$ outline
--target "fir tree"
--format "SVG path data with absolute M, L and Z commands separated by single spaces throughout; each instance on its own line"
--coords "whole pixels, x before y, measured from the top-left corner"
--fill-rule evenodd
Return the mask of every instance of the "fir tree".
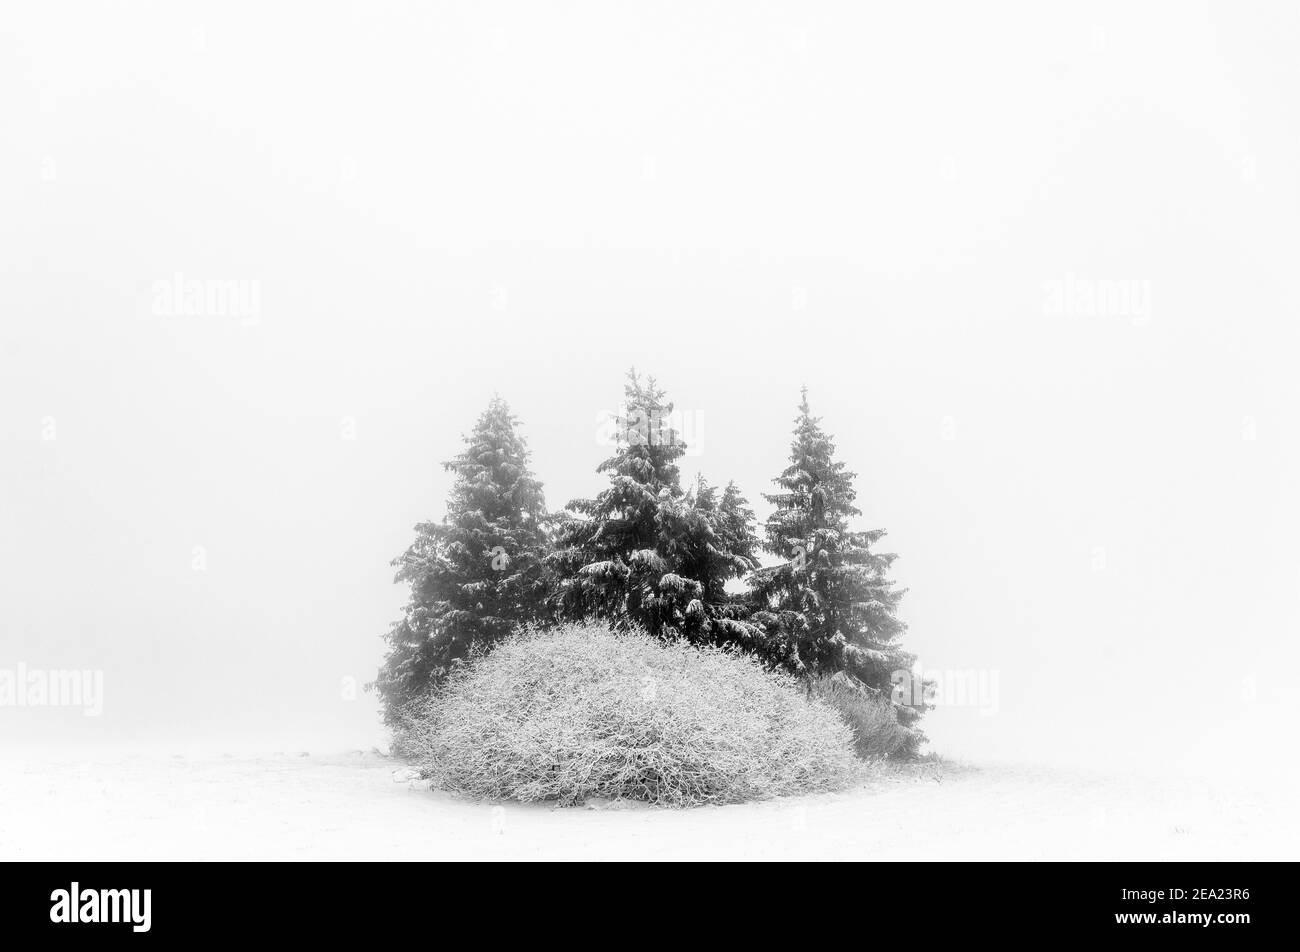
M 638 625 L 655 634 L 678 634 L 696 641 L 736 637 L 744 632 L 732 626 L 738 603 L 725 590 L 726 580 L 740 577 L 757 566 L 752 519 L 738 490 L 732 485 L 721 495 L 701 480 L 689 493 L 681 489 L 678 462 L 687 448 L 669 421 L 674 407 L 652 377 L 644 382 L 631 370 L 625 387 L 624 414 L 616 420 L 616 453 L 597 468 L 609 476 L 610 485 L 594 499 L 571 501 L 550 562 L 554 584 L 554 601 L 562 617 L 599 617 L 618 627 Z
M 721 494 L 701 476 L 685 497 L 688 531 L 674 541 L 672 552 L 678 561 L 680 575 L 699 580 L 704 593 L 697 606 L 688 605 L 688 615 L 705 609 L 709 624 L 696 635 L 703 640 L 737 643 L 748 650 L 757 650 L 764 633 L 761 628 L 748 623 L 749 601 L 743 593 L 732 594 L 727 591 L 728 582 L 742 578 L 759 567 L 758 551 L 761 544 L 754 531 L 754 514 L 735 483 L 730 481 Z
M 872 548 L 885 534 L 885 530 L 851 531 L 848 522 L 862 513 L 855 507 L 854 473 L 846 471 L 844 463 L 834 459 L 834 443 L 811 414 L 805 386 L 795 424 L 789 465 L 774 481 L 782 491 L 764 496 L 775 508 L 765 524 L 767 550 L 782 560 L 780 564 L 755 571 L 749 580 L 758 606 L 752 619 L 766 630 L 765 650 L 770 659 L 799 674 L 810 676 L 843 672 L 872 693 L 891 698 L 893 672 L 910 669 L 915 659 L 898 645 L 906 626 L 895 614 L 903 593 L 887 576 L 896 555 L 873 552 Z M 900 723 L 907 727 L 919 717 L 922 709 L 898 704 L 894 707 Z
M 404 614 L 386 636 L 390 648 L 375 684 L 384 703 L 386 720 L 395 725 L 405 705 L 435 689 L 454 664 L 467 657 L 472 648 L 489 645 L 519 623 L 537 619 L 544 605 L 545 589 L 542 567 L 548 525 L 541 484 L 529 469 L 529 450 L 515 428 L 517 421 L 504 401 L 495 396 L 465 439 L 465 449 L 443 466 L 455 476 L 443 522 L 418 524 L 416 541 L 393 564 L 400 567 L 395 581 L 410 583 L 412 593 Z

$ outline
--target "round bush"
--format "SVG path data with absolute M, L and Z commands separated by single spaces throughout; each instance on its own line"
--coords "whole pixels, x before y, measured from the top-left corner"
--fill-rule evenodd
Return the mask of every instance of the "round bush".
M 894 757 L 903 758 L 914 756 L 923 738 L 919 733 L 900 724 L 891 703 L 885 698 L 872 695 L 841 674 L 814 678 L 806 683 L 805 689 L 811 697 L 819 699 L 838 712 L 842 719 L 854 733 L 856 753 L 865 760 L 875 760 Z
M 654 639 L 642 633 L 617 634 L 597 624 L 579 624 L 546 631 L 527 630 L 508 639 L 453 674 L 436 697 L 410 714 L 401 742 L 436 787 L 478 798 L 557 801 L 568 805 L 591 798 L 630 799 L 675 806 L 733 802 L 842 788 L 861 776 L 851 731 L 828 705 L 809 697 L 788 676 L 768 671 L 752 659 L 728 651 Z

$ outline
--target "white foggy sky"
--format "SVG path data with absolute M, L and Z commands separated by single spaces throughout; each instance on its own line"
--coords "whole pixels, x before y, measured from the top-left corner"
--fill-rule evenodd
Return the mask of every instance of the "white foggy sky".
M 378 733 L 373 697 L 340 701 L 340 678 L 371 679 L 403 597 L 389 566 L 422 518 L 441 517 L 448 480 L 439 467 L 495 390 L 521 415 L 551 507 L 599 490 L 597 413 L 615 406 L 628 365 L 653 373 L 702 428 L 686 470 L 738 481 L 757 508 L 784 460 L 801 383 L 859 479 L 862 526 L 888 528 L 912 647 L 926 667 L 999 670 L 1000 714 L 948 709 L 927 717 L 936 750 L 1010 756 L 1213 755 L 1280 744 L 1296 723 L 1296 433 L 1298 77 L 1293 9 L 1277 4 L 393 4 L 49 4 L 7 6 L 0 31 L 0 316 L 0 579 L 0 664 L 104 669 L 105 715 L 0 708 L 0 739 L 97 743 L 234 736 L 342 746 Z M 155 315 L 152 287 L 180 272 L 187 280 L 259 282 L 260 320 Z M 1147 319 L 1047 313 L 1047 281 L 1147 281 Z M 193 546 L 205 547 L 207 571 L 191 570 Z M 340 439 L 342 418 L 355 418 L 357 440 Z

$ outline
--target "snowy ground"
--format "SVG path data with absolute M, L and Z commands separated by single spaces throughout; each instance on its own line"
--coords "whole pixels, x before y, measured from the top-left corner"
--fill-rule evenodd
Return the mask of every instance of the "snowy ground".
M 0 769 L 0 860 L 471 859 L 991 859 L 1180 860 L 1300 858 L 1300 822 L 1295 795 L 1278 787 L 1252 794 L 1193 780 L 1120 778 L 1051 769 L 992 766 L 886 779 L 847 793 L 734 806 L 678 811 L 633 807 L 559 809 L 546 805 L 468 803 L 400 779 L 400 764 L 379 755 L 356 753 L 338 756 L 278 755 L 194 759 L 178 756 L 138 755 L 106 760 L 5 758 Z

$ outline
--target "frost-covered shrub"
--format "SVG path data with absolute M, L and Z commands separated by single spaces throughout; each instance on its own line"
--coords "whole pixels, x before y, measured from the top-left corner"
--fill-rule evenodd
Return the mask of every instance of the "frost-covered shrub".
M 859 757 L 870 760 L 892 757 L 896 758 L 912 755 L 923 739 L 922 734 L 899 723 L 892 703 L 871 693 L 840 675 L 813 678 L 806 682 L 807 693 L 810 697 L 824 702 L 837 711 L 842 719 L 853 731 L 855 748 Z
M 862 775 L 850 730 L 828 706 L 810 697 L 788 676 L 768 671 L 751 658 L 722 650 L 660 640 L 639 632 L 615 633 L 595 623 L 577 623 L 551 631 L 525 630 L 453 673 L 436 696 L 411 713 L 401 743 L 436 787 L 474 797 L 556 801 L 569 805 L 589 798 L 630 799 L 675 806 L 733 802 L 843 788 Z

